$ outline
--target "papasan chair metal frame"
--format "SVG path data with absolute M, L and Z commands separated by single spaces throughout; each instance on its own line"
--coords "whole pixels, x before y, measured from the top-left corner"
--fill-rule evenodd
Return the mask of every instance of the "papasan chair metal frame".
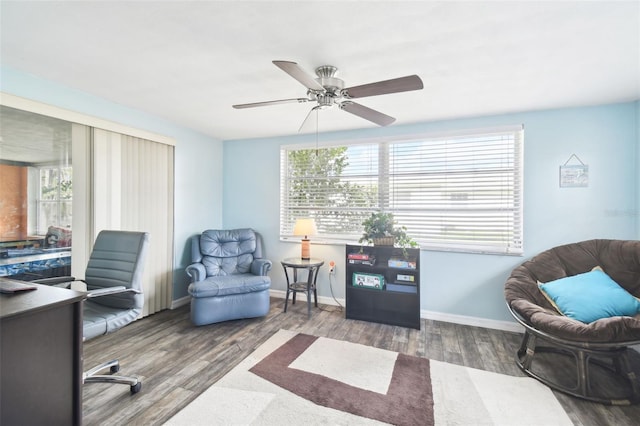
M 636 297 L 640 297 L 640 241 L 610 240 L 599 239 L 559 246 L 543 252 L 522 264 L 513 270 L 505 285 L 505 297 L 509 311 L 525 329 L 522 343 L 517 352 L 516 361 L 522 371 L 553 389 L 586 400 L 611 405 L 627 405 L 640 403 L 640 391 L 639 372 L 633 370 L 629 360 L 630 346 L 640 344 L 640 316 L 603 318 L 587 324 L 566 317 L 560 314 L 542 294 L 538 287 L 538 282 L 546 282 L 583 273 L 598 265 L 615 281 Z M 533 371 L 532 366 L 535 358 L 538 353 L 549 353 L 574 358 L 576 379 L 575 385 L 566 385 L 548 375 Z M 596 389 L 592 377 L 593 366 L 601 367 L 601 371 L 618 378 L 627 385 L 623 393 L 607 394 L 601 389 Z

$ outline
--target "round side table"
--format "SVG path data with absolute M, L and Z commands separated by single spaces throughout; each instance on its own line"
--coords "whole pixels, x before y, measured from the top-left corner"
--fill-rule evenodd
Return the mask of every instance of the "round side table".
M 307 297 L 307 302 L 308 318 L 311 318 L 311 295 L 313 295 L 315 307 L 317 307 L 317 294 L 316 283 L 319 270 L 324 263 L 322 259 L 313 258 L 306 260 L 299 258 L 288 258 L 281 261 L 287 282 L 286 298 L 285 299 L 284 312 L 287 312 L 287 306 L 290 294 L 293 293 L 292 304 L 295 304 L 297 293 L 305 293 Z M 307 277 L 306 281 L 298 280 L 298 271 L 302 269 L 307 270 Z M 290 280 L 289 270 L 293 270 L 292 280 Z

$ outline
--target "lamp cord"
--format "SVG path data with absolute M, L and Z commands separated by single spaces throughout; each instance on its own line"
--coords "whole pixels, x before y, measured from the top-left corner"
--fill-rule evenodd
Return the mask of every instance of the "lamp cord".
M 340 303 L 336 298 L 333 291 L 332 282 L 332 276 L 333 275 L 329 274 L 329 281 L 331 294 L 333 299 L 336 303 L 338 307 L 335 309 L 330 309 L 324 308 L 321 306 L 319 306 L 319 310 L 320 309 L 327 312 L 342 312 L 344 309 L 342 305 Z

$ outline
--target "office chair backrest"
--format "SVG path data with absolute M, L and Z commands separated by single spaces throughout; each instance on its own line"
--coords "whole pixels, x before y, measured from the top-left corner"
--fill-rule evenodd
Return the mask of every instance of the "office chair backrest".
M 96 240 L 86 269 L 85 280 L 89 291 L 108 287 L 123 286 L 142 291 L 142 278 L 144 262 L 148 245 L 149 234 L 145 232 L 111 231 L 106 230 L 100 232 Z M 111 307 L 125 309 L 142 309 L 144 300 L 143 295 L 131 292 L 99 297 L 92 299 L 93 302 Z

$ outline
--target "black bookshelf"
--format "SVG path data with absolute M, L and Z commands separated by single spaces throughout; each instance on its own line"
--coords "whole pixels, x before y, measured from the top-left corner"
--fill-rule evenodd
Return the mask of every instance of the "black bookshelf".
M 382 323 L 420 329 L 420 249 L 406 249 L 383 246 L 372 246 L 346 245 L 346 318 Z

